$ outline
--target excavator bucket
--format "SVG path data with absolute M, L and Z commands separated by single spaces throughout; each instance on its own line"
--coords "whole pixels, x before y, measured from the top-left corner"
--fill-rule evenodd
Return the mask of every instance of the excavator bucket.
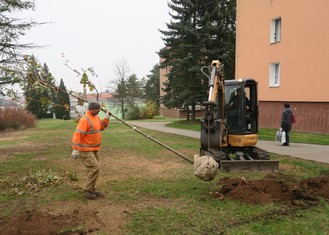
M 209 148 L 205 150 L 201 150 L 202 155 L 207 155 L 212 156 L 219 165 L 219 171 L 230 172 L 252 171 L 269 172 L 275 172 L 279 171 L 279 160 L 270 160 L 270 154 L 266 151 L 254 146 L 249 147 L 233 148 L 229 153 L 228 149 L 213 148 Z
M 275 160 L 221 160 L 220 163 L 220 170 L 226 172 L 232 172 L 251 171 L 272 172 L 276 172 L 279 171 L 279 161 Z

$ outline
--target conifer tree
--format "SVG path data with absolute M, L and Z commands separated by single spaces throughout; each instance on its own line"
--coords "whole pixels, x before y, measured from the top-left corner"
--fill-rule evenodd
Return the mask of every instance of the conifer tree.
M 135 98 L 142 98 L 143 93 L 142 89 L 142 85 L 140 81 L 138 79 L 136 74 L 133 74 L 128 77 L 126 85 L 127 93 L 127 98 L 130 103 L 133 103 Z
M 27 71 L 26 80 L 26 84 L 24 88 L 24 93 L 26 104 L 26 109 L 35 115 L 39 118 L 47 118 L 49 109 L 52 100 L 49 93 L 49 89 L 38 84 L 37 80 L 41 78 L 40 71 L 40 66 L 36 61 L 35 57 L 31 57 L 29 63 L 29 67 Z M 41 79 L 51 79 L 49 76 L 45 75 L 47 72 L 47 68 L 43 67 L 44 71 L 43 75 Z
M 56 87 L 54 78 L 50 72 L 46 62 L 42 67 L 36 60 L 33 56 L 28 59 L 28 64 L 24 86 L 21 88 L 23 89 L 26 103 L 26 109 L 37 116 L 37 118 L 47 118 L 52 117 L 52 113 L 55 113 L 56 104 L 59 103 L 62 107 L 65 103 L 65 107 L 70 107 L 69 94 L 61 94 L 64 98 L 58 98 L 59 90 L 67 91 L 63 83 L 60 88 L 54 88 Z M 59 118 L 63 118 L 63 114 L 61 114 Z M 61 103 L 65 100 L 64 104 Z M 69 115 L 65 115 L 69 118 Z
M 69 95 L 67 91 L 66 87 L 64 84 L 63 79 L 60 80 L 59 90 L 56 95 L 54 101 L 55 101 L 53 105 L 57 120 L 58 119 L 70 120 L 70 100 Z
M 15 13 L 25 10 L 34 9 L 34 1 L 22 0 L 1 0 L 0 3 L 0 71 L 0 94 L 2 91 L 1 87 L 15 84 L 20 82 L 21 77 L 17 76 L 20 72 L 17 68 L 19 64 L 23 61 L 23 54 L 21 50 L 36 47 L 32 44 L 19 42 L 20 37 L 24 35 L 31 28 L 38 24 L 33 21 L 29 21 L 25 19 L 20 19 L 15 17 Z
M 154 65 L 151 71 L 150 70 L 151 74 L 147 75 L 148 80 L 145 83 L 143 87 L 144 89 L 144 97 L 146 100 L 147 101 L 151 101 L 157 104 L 157 107 L 160 107 L 160 68 L 158 64 L 157 64 L 155 65 Z
M 163 39 L 165 43 L 165 47 L 159 51 L 159 56 L 164 59 L 160 66 L 169 68 L 164 91 L 166 92 L 162 100 L 165 106 L 169 108 L 185 108 L 188 112 L 190 106 L 192 110 L 192 119 L 195 120 L 195 106 L 206 99 L 207 89 L 207 79 L 200 71 L 201 67 L 205 66 L 209 66 L 212 60 L 218 59 L 222 61 L 226 67 L 225 74 L 227 78 L 234 79 L 234 58 L 235 54 L 234 50 L 235 40 L 235 0 L 172 0 L 168 5 L 171 10 L 170 15 L 173 19 L 167 24 L 168 30 L 159 30 L 163 35 Z

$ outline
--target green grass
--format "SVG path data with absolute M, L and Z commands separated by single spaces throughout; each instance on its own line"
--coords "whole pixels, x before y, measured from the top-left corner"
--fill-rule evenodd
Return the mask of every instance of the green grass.
M 11 221 L 16 216 L 31 211 L 45 208 L 62 213 L 70 211 L 65 207 L 72 208 L 71 213 L 76 213 L 74 209 L 79 208 L 79 214 L 85 209 L 98 211 L 101 219 L 112 219 L 101 217 L 101 212 L 114 210 L 115 213 L 122 213 L 113 219 L 123 219 L 120 234 L 309 234 L 329 234 L 329 202 L 324 200 L 318 205 L 288 213 L 272 213 L 272 211 L 285 211 L 288 206 L 280 203 L 270 203 L 263 205 L 244 203 L 227 199 L 220 200 L 209 193 L 218 190 L 218 180 L 227 177 L 232 178 L 261 179 L 267 176 L 262 172 L 230 173 L 219 172 L 214 180 L 209 182 L 201 181 L 193 175 L 192 166 L 177 156 L 117 121 L 112 120 L 108 129 L 103 132 L 102 150 L 100 151 L 102 167 L 99 185 L 100 191 L 106 192 L 106 200 L 91 202 L 86 200 L 79 187 L 83 183 L 84 171 L 81 161 L 70 159 L 70 143 L 76 123 L 72 121 L 51 120 L 39 120 L 36 128 L 15 132 L 12 138 L 8 138 L 0 148 L 5 157 L 0 159 L 0 219 Z M 282 167 L 278 179 L 294 182 L 323 174 L 329 174 L 329 165 L 321 163 L 293 158 L 272 153 L 271 158 L 279 160 Z M 183 153 L 192 159 L 194 153 L 199 152 L 199 140 L 150 130 L 145 130 L 149 135 Z M 65 225 L 57 232 L 81 232 L 87 228 L 83 220 L 79 225 Z M 29 182 L 38 182 L 38 191 L 31 190 Z M 60 177 L 59 183 L 52 183 L 53 176 Z M 194 126 L 183 122 L 179 121 L 178 126 Z M 108 234 L 105 228 L 94 234 Z M 127 165 L 117 165 L 121 161 Z M 21 137 L 13 140 L 16 135 Z M 27 181 L 29 175 L 32 181 Z
M 180 120 L 169 123 L 169 124 L 165 125 L 168 127 L 183 129 L 194 131 L 200 131 L 200 120 L 192 121 Z
M 290 137 L 291 141 L 297 143 L 301 143 L 316 144 L 329 145 L 329 135 L 323 134 L 318 134 L 306 133 L 294 132 L 293 129 L 290 133 Z M 268 140 L 273 141 L 277 130 L 275 129 L 260 129 L 259 132 L 259 139 L 264 140 Z
M 329 145 L 329 135 L 323 134 L 302 133 L 298 132 L 291 131 L 290 136 L 291 142 L 298 143 L 318 144 L 325 145 Z M 200 131 L 200 120 L 193 121 L 179 120 L 178 121 L 174 121 L 166 125 L 169 127 L 183 129 L 195 131 Z M 274 141 L 277 129 L 268 129 L 260 128 L 259 131 L 259 139 L 261 140 L 265 140 Z

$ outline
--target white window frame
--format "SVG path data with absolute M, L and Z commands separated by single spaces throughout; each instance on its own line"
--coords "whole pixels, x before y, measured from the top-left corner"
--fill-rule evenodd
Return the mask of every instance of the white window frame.
M 271 30 L 270 39 L 270 43 L 276 43 L 281 41 L 281 28 L 282 22 L 281 17 L 277 17 L 279 18 L 272 19 L 271 24 Z
M 278 87 L 280 84 L 280 63 L 278 62 L 274 62 L 276 63 L 271 63 L 270 66 L 269 82 L 269 86 L 272 87 Z

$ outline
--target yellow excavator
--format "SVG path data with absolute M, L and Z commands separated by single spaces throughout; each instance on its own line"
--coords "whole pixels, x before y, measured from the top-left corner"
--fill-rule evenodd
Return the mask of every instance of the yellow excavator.
M 258 119 L 259 113 L 257 91 L 257 82 L 253 79 L 225 80 L 223 74 L 223 64 L 218 60 L 213 60 L 210 66 L 205 66 L 209 70 L 206 74 L 209 79 L 209 96 L 207 101 L 202 103 L 205 107 L 205 116 L 201 121 L 201 139 L 200 155 L 212 156 L 219 165 L 219 169 L 227 172 L 248 170 L 249 171 L 279 171 L 279 161 L 274 160 L 270 160 L 270 154 L 266 151 L 257 147 L 256 146 L 258 138 Z

